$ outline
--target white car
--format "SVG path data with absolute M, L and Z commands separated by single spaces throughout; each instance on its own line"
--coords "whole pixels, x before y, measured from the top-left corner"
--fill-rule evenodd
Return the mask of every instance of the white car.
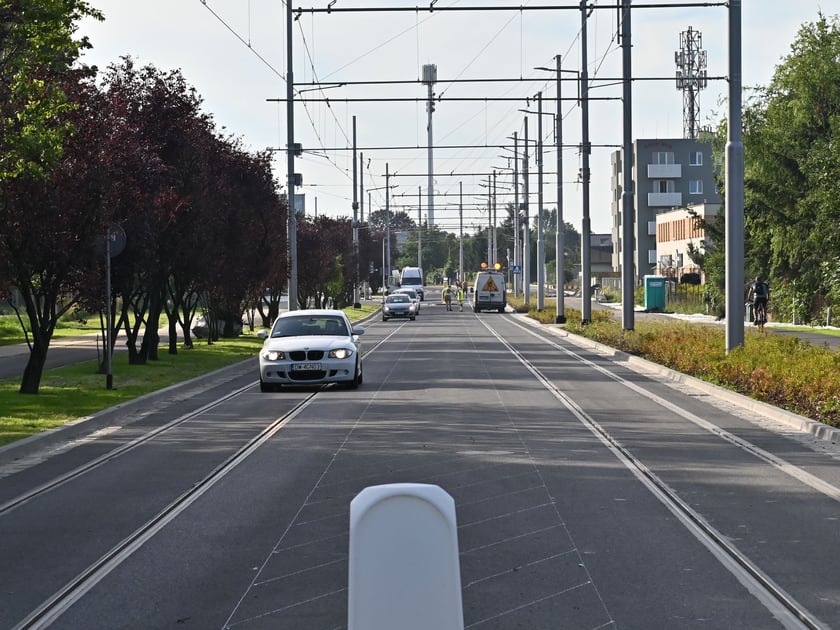
M 420 314 L 421 299 L 417 291 L 412 288 L 403 287 L 395 290 L 391 293 L 394 294 L 402 293 L 409 296 L 415 305 L 415 314 L 418 315 Z
M 262 330 L 257 334 L 265 340 L 259 355 L 260 388 L 263 392 L 277 390 L 283 385 L 311 385 L 329 383 L 342 383 L 353 390 L 363 383 L 363 370 L 360 337 L 364 332 L 364 327 L 354 327 L 342 311 L 327 309 L 307 309 L 284 312 L 277 318 L 270 332 Z

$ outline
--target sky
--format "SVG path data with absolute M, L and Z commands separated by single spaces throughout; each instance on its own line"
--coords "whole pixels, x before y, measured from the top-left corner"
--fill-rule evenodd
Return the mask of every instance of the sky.
M 526 120 L 529 132 L 531 215 L 537 214 L 537 168 L 534 156 L 541 118 L 544 147 L 543 203 L 546 210 L 557 207 L 557 155 L 554 144 L 557 105 L 556 56 L 561 55 L 563 74 L 561 107 L 563 219 L 580 231 L 583 212 L 579 168 L 583 121 L 577 100 L 582 56 L 580 3 L 569 0 L 436 0 L 434 9 L 450 7 L 459 11 L 428 10 L 429 4 L 403 0 L 311 0 L 292 3 L 303 10 L 292 29 L 292 67 L 296 94 L 294 135 L 305 151 L 295 162 L 295 171 L 302 175 L 307 214 L 353 217 L 353 130 L 355 118 L 358 180 L 365 190 L 354 189 L 364 214 L 386 207 L 405 211 L 415 220 L 428 218 L 427 86 L 420 83 L 423 65 L 437 65 L 433 120 L 434 224 L 451 233 L 488 225 L 488 195 L 495 170 L 497 220 L 514 197 L 513 173 L 514 135 L 522 158 Z M 285 3 L 278 0 L 88 0 L 105 15 L 105 21 L 82 20 L 76 34 L 88 36 L 94 48 L 83 55 L 83 62 L 103 68 L 125 56 L 163 71 L 178 69 L 197 92 L 222 133 L 240 138 L 248 151 L 275 149 L 274 173 L 285 189 L 287 35 Z M 709 81 L 699 97 L 699 124 L 714 126 L 726 116 L 728 60 L 728 9 L 724 6 L 654 7 L 655 2 L 632 2 L 632 138 L 683 138 L 683 93 L 676 88 L 674 54 L 680 47 L 680 34 L 690 29 L 701 34 Z M 591 154 L 590 212 L 592 233 L 611 232 L 610 155 L 622 143 L 622 49 L 616 38 L 617 18 L 616 1 L 591 0 L 586 30 Z M 840 13 L 840 0 L 744 0 L 742 4 L 742 79 L 744 87 L 767 85 L 790 48 L 801 25 Z M 538 92 L 543 94 L 542 116 L 536 115 Z

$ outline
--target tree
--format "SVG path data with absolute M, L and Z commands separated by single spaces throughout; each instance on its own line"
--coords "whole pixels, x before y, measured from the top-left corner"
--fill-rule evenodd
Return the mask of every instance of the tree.
M 61 155 L 63 140 L 71 130 L 68 119 L 63 114 L 73 108 L 62 88 L 62 81 L 66 80 L 82 49 L 91 47 L 86 37 L 79 41 L 73 39 L 77 22 L 85 16 L 102 20 L 102 15 L 83 0 L 17 0 L 13 3 L 5 2 L 0 10 L 0 151 L 0 183 L 24 174 L 42 177 Z
M 818 21 L 801 26 L 788 56 L 778 66 L 769 87 L 759 89 L 744 113 L 745 175 L 745 248 L 748 275 L 765 275 L 782 284 L 796 283 L 798 288 L 811 296 L 829 297 L 832 293 L 831 278 L 838 276 L 836 253 L 840 247 L 840 205 L 836 201 L 840 184 L 840 20 L 820 15 Z
M 92 83 L 75 77 L 78 81 L 65 83 L 64 92 L 74 107 L 63 110 L 62 121 L 76 130 L 65 142 L 60 160 L 43 173 L 29 169 L 5 181 L 0 189 L 0 277 L 8 278 L 22 298 L 25 323 L 18 307 L 14 305 L 25 332 L 31 333 L 31 341 L 27 335 L 30 353 L 20 386 L 20 393 L 38 393 L 52 335 L 59 318 L 73 306 L 82 286 L 96 286 L 97 270 L 96 244 L 104 244 L 105 226 L 102 200 L 105 183 L 103 178 L 105 154 L 99 151 L 107 132 L 100 95 Z
M 412 232 L 417 228 L 416 224 L 406 212 L 401 211 L 390 211 L 390 230 L 392 233 L 397 232 Z M 367 223 L 370 230 L 377 231 L 385 230 L 387 214 L 384 208 L 369 213 Z

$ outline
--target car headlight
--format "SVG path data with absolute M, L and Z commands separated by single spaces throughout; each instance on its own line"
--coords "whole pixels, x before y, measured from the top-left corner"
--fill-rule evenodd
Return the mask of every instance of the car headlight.
M 383 306 L 383 310 L 386 312 L 390 312 L 390 308 L 387 306 Z
M 349 358 L 353 354 L 353 350 L 348 348 L 339 348 L 330 351 L 328 355 L 330 358 L 343 359 Z
M 282 351 L 272 350 L 263 350 L 261 353 L 262 358 L 271 361 L 285 360 L 285 355 Z

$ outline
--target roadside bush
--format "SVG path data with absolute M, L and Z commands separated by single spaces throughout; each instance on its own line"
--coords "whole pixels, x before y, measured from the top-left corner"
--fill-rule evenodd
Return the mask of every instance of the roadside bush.
M 691 324 L 683 322 L 638 322 L 632 331 L 623 330 L 610 311 L 594 310 L 591 324 L 582 327 L 580 312 L 574 309 L 566 309 L 566 330 L 619 350 L 641 357 L 669 368 L 716 384 L 835 427 L 840 427 L 840 354 L 795 338 L 748 332 L 744 346 L 726 354 L 725 330 L 720 326 Z

